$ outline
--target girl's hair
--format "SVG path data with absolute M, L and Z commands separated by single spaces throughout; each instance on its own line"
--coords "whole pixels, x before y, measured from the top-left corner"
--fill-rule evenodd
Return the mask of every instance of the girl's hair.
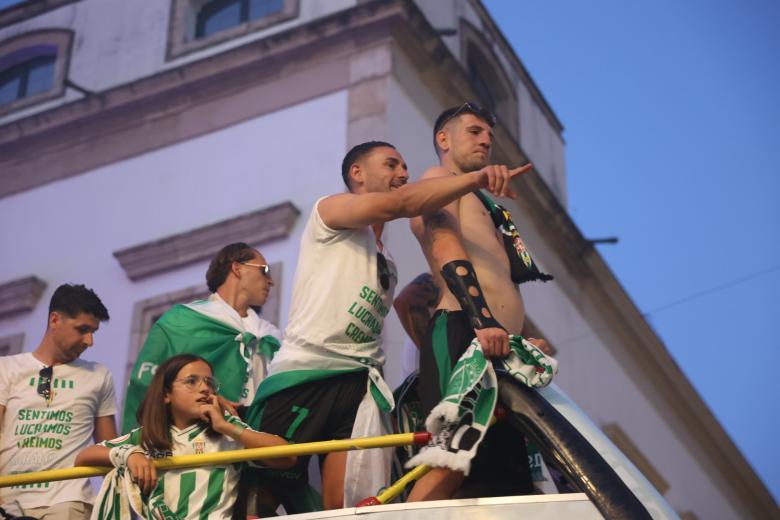
M 213 372 L 213 368 L 209 362 L 200 356 L 189 354 L 179 354 L 168 359 L 159 366 L 137 411 L 136 416 L 138 423 L 142 426 L 141 445 L 152 452 L 168 452 L 173 448 L 170 436 L 170 428 L 172 420 L 169 406 L 164 404 L 165 394 L 172 391 L 172 385 L 180 370 L 187 365 L 196 361 L 201 361 L 207 364 Z

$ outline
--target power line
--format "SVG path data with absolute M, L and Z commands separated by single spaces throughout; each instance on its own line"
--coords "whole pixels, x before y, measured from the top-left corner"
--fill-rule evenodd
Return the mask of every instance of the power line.
M 649 318 L 653 314 L 707 295 L 738 285 L 747 281 L 770 273 L 780 269 L 780 264 L 776 264 L 763 270 L 748 274 L 736 279 L 689 295 L 646 312 L 642 313 L 642 317 Z M 578 341 L 590 336 L 596 335 L 601 329 L 586 331 L 566 339 L 555 343 L 558 346 Z
M 653 314 L 687 302 L 737 285 L 780 269 L 780 264 L 776 264 L 766 269 L 746 275 L 723 284 L 700 291 L 643 313 L 643 316 L 648 317 Z

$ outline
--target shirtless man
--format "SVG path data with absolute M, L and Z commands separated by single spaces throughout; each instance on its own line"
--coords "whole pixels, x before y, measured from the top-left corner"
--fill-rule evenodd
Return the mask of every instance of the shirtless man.
M 476 335 L 488 359 L 506 357 L 509 352 L 509 334 L 521 334 L 525 313 L 523 301 L 516 283 L 533 279 L 550 279 L 537 271 L 517 233 L 505 237 L 498 231 L 491 214 L 505 214 L 493 203 L 472 192 L 452 202 L 440 210 L 411 220 L 410 225 L 421 246 L 442 296 L 423 342 L 420 360 L 420 391 L 424 414 L 428 414 L 441 398 L 441 382 L 449 380 L 449 371 Z M 477 171 L 490 172 L 491 177 L 508 179 L 531 168 L 530 164 L 514 169 L 501 165 L 489 165 L 495 119 L 491 113 L 469 103 L 443 111 L 434 125 L 434 143 L 441 164 L 424 172 L 423 179 L 447 178 Z M 497 477 L 498 484 L 485 486 L 491 494 L 516 494 L 530 491 L 530 479 L 526 482 L 528 466 L 523 442 L 515 432 L 498 433 L 498 425 L 491 428 L 473 463 L 469 479 L 485 482 L 479 468 L 484 468 L 488 478 Z M 445 499 L 453 497 L 465 480 L 463 473 L 444 468 L 435 468 L 416 483 L 408 501 Z M 494 432 L 519 451 L 490 448 L 496 441 L 489 441 Z M 500 460 L 484 463 L 483 452 L 493 451 L 501 454 Z M 516 194 L 508 181 L 498 195 L 514 198 Z M 522 482 L 513 488 L 498 489 L 501 481 L 518 482 L 518 476 Z M 538 347 L 544 340 L 533 340 Z

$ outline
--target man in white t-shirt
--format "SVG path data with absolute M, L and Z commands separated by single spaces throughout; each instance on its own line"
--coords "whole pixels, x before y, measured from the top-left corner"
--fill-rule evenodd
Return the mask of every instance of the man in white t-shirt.
M 47 329 L 41 342 L 33 352 L 0 358 L 0 473 L 7 475 L 60 468 L 72 467 L 77 453 L 94 441 L 100 442 L 117 437 L 114 415 L 116 411 L 114 388 L 111 373 L 100 364 L 79 359 L 80 355 L 93 344 L 93 337 L 101 322 L 109 319 L 108 312 L 96 294 L 82 285 L 65 284 L 56 289 L 50 301 Z M 48 520 L 90 518 L 94 495 L 88 479 L 75 479 L 55 482 L 0 488 L 0 503 L 4 510 Z
M 515 173 L 488 171 L 408 184 L 407 164 L 394 146 L 386 142 L 372 141 L 353 146 L 342 162 L 342 177 L 349 191 L 321 198 L 316 202 L 302 235 L 288 322 L 281 349 L 269 367 L 269 371 L 247 416 L 247 422 L 254 428 L 279 435 L 294 443 L 344 438 L 365 434 L 374 416 L 370 406 L 385 411 L 392 408 L 392 394 L 381 376 L 384 354 L 381 347 L 383 322 L 391 306 L 397 275 L 392 259 L 382 242 L 384 223 L 399 218 L 408 218 L 434 211 L 463 195 L 482 188 L 501 194 Z M 352 498 L 363 499 L 361 486 L 373 486 L 371 470 L 377 468 L 372 463 L 362 464 L 362 471 L 348 472 L 347 453 L 330 453 L 321 460 L 323 505 L 327 509 L 352 506 Z M 296 466 L 277 478 L 305 480 L 308 457 L 299 457 Z M 350 457 L 379 450 L 353 452 Z

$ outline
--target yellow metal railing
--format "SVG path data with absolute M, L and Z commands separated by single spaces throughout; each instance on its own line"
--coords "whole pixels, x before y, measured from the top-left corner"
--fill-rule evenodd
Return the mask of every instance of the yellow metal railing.
M 427 464 L 422 464 L 415 467 L 389 486 L 376 496 L 368 497 L 357 503 L 355 507 L 361 507 L 377 505 L 381 505 L 390 502 L 402 493 L 408 484 L 421 478 L 429 472 L 433 467 Z M 493 426 L 497 421 L 505 419 L 506 411 L 502 408 L 496 408 L 495 413 L 491 418 L 488 427 Z M 428 441 L 416 443 L 417 444 L 424 444 Z M 422 435 L 426 435 L 430 436 L 429 432 Z M 416 436 L 421 434 L 412 434 Z
M 430 434 L 426 432 L 420 432 L 351 439 L 325 441 L 259 448 L 246 449 L 195 455 L 177 456 L 154 460 L 157 469 L 164 470 L 187 468 L 209 465 L 221 465 L 254 460 L 329 453 L 334 452 L 387 447 L 394 447 L 413 444 L 426 444 L 430 438 Z M 101 476 L 106 474 L 113 468 L 107 467 L 75 467 L 68 468 L 0 476 L 0 487 L 6 487 L 44 482 Z

